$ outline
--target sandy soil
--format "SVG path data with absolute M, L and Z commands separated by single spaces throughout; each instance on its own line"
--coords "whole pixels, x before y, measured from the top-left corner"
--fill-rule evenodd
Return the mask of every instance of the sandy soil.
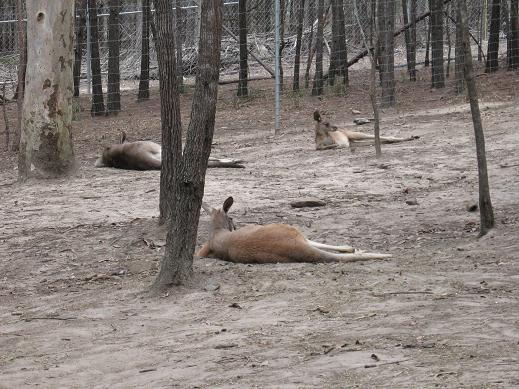
M 477 171 L 470 115 L 465 99 L 453 95 L 451 89 L 431 92 L 425 79 L 415 87 L 399 81 L 399 108 L 383 113 L 383 133 L 395 136 L 419 135 L 416 141 L 383 147 L 383 158 L 375 161 L 373 149 L 314 151 L 311 114 L 317 106 L 335 123 L 351 124 L 353 107 L 369 116 L 368 98 L 361 77 L 356 77 L 347 98 L 330 95 L 323 98 L 285 96 L 283 135 L 272 137 L 272 103 L 266 83 L 253 83 L 254 97 L 240 101 L 233 97 L 235 85 L 222 88 L 213 154 L 245 159 L 246 169 L 211 169 L 208 173 L 205 200 L 217 206 L 230 194 L 236 199 L 233 214 L 236 224 L 282 222 L 299 226 L 310 239 L 331 243 L 349 243 L 359 248 L 393 253 L 391 260 L 351 264 L 301 264 L 241 265 L 210 259 L 196 259 L 192 285 L 174 289 L 158 298 L 148 298 L 142 293 L 151 284 L 163 252 L 165 230 L 157 225 L 159 172 L 133 172 L 93 168 L 93 162 L 101 145 L 115 140 L 123 128 L 133 138 L 160 140 L 160 116 L 156 90 L 151 101 L 135 104 L 133 95 L 125 95 L 125 111 L 115 118 L 90 118 L 86 111 L 75 125 L 75 146 L 80 168 L 73 178 L 21 184 L 16 182 L 15 155 L 0 153 L 0 388 L 41 387 L 72 387 L 127 388 L 132 387 L 229 388 L 446 387 L 495 388 L 519 386 L 519 155 L 517 74 L 504 72 L 480 78 L 492 197 L 498 226 L 486 237 L 477 239 L 479 214 L 466 211 L 466 203 L 477 203 Z M 325 200 L 326 207 L 294 210 L 289 205 L 291 200 L 312 196 Z M 198 243 L 207 236 L 207 216 L 202 217 Z M 186 121 L 190 95 L 182 100 Z

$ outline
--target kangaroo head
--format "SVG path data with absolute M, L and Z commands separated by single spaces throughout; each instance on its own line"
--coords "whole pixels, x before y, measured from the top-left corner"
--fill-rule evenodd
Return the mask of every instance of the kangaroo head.
M 214 209 L 204 202 L 202 202 L 202 208 L 210 215 L 211 219 L 211 223 L 209 235 L 212 237 L 216 231 L 220 230 L 233 231 L 236 229 L 232 219 L 227 213 L 231 207 L 233 203 L 233 197 L 228 197 L 224 202 L 221 209 Z
M 317 122 L 321 122 L 321 118 L 319 110 L 315 110 L 313 116 L 314 116 L 314 120 Z

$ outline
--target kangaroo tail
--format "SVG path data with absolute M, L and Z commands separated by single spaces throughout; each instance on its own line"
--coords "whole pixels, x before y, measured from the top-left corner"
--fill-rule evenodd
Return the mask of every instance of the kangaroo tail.
M 328 252 L 315 247 L 311 247 L 313 254 L 314 259 L 310 262 L 353 262 L 373 260 L 391 258 L 392 254 L 374 253 L 365 252 L 345 253 L 337 254 Z

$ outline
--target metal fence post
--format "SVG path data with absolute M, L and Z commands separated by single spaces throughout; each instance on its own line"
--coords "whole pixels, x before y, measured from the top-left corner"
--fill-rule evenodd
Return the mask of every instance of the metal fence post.
M 280 131 L 280 115 L 281 95 L 280 64 L 280 4 L 280 0 L 275 0 L 275 134 L 278 135 Z

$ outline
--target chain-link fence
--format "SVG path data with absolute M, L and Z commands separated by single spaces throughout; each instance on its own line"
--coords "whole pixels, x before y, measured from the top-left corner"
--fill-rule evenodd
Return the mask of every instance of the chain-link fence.
M 249 80 L 266 79 L 273 80 L 247 86 L 252 90 L 260 88 L 274 94 L 276 12 L 275 2 L 279 1 L 281 43 L 279 48 L 281 72 L 285 94 L 294 89 L 315 93 L 314 82 L 321 80 L 324 88 L 317 93 L 327 93 L 329 85 L 343 84 L 342 93 L 348 93 L 347 82 L 356 82 L 352 74 L 347 78 L 347 72 L 365 71 L 370 67 L 369 52 L 366 48 L 378 43 L 377 67 L 379 71 L 383 102 L 391 105 L 395 100 L 395 71 L 408 71 L 410 78 L 415 77 L 417 71 L 432 69 L 432 82 L 436 86 L 456 81 L 454 69 L 457 35 L 457 0 L 224 0 L 224 25 L 221 58 L 221 82 L 232 83 L 238 81 L 240 69 L 240 41 L 246 42 L 248 64 L 246 72 Z M 121 90 L 136 90 L 143 87 L 153 90 L 158 74 L 155 47 L 156 33 L 153 0 L 122 0 L 112 1 L 76 0 L 76 81 L 79 94 L 90 94 L 98 76 L 106 95 L 110 68 L 110 49 L 116 42 L 118 53 L 118 70 Z M 505 66 L 515 66 L 514 45 L 518 38 L 514 23 L 517 19 L 517 2 L 505 0 L 468 0 L 469 24 L 474 53 L 478 52 L 479 60 L 490 63 L 490 72 L 502 56 L 509 62 Z M 181 48 L 181 66 L 186 83 L 192 82 L 196 73 L 197 49 L 200 25 L 199 20 L 199 0 L 171 0 L 172 13 L 178 38 L 176 42 Z M 0 83 L 8 85 L 8 96 L 14 92 L 17 80 L 18 56 L 18 16 L 16 10 L 16 0 L 4 0 L 0 6 Z M 298 85 L 294 86 L 294 71 L 299 74 Z M 343 81 L 335 83 L 337 77 Z

